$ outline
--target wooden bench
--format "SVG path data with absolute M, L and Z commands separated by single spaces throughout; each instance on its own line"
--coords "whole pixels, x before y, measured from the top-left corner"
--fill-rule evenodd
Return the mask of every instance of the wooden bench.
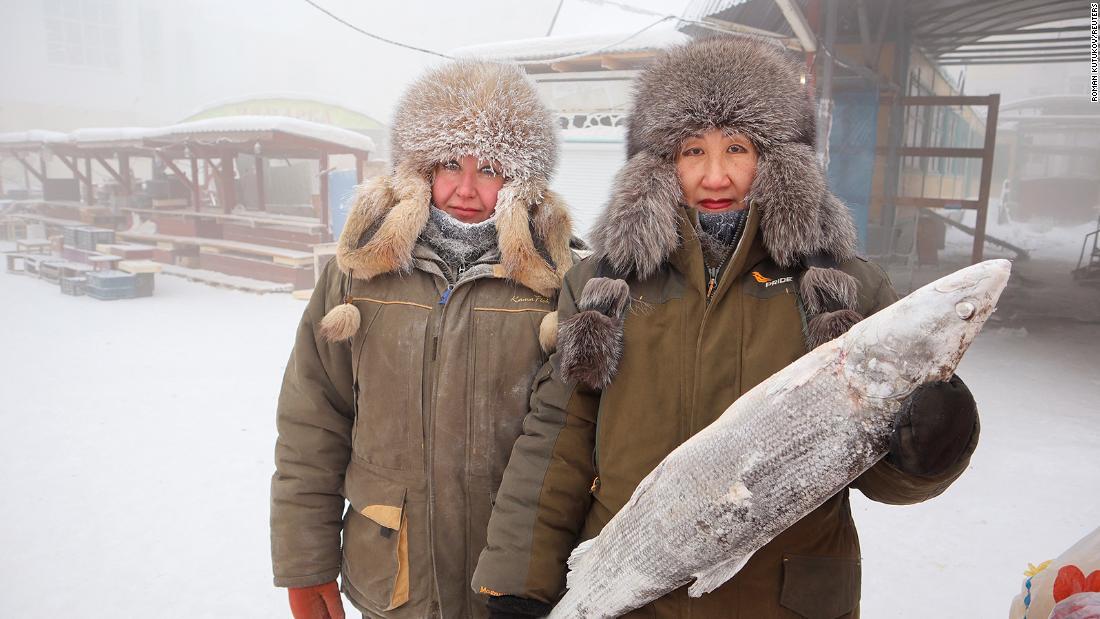
M 48 254 L 52 245 L 51 241 L 47 239 L 25 239 L 16 241 L 16 248 L 17 252 L 41 254 Z
M 95 271 L 104 271 L 116 269 L 117 264 L 123 259 L 121 257 L 110 255 L 93 255 L 95 256 L 90 256 L 86 259 Z

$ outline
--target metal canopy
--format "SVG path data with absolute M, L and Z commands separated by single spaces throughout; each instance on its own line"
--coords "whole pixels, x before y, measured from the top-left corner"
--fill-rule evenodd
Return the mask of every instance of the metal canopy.
M 870 31 L 877 30 L 880 23 L 890 24 L 895 21 L 894 11 L 903 11 L 911 44 L 922 50 L 936 63 L 944 66 L 970 64 L 1020 64 L 1066 62 L 1087 62 L 1089 50 L 1088 4 L 1075 0 L 839 0 L 837 43 L 848 43 L 866 40 Z M 782 9 L 789 4 L 796 5 L 806 15 L 816 15 L 824 3 L 815 0 L 697 0 L 685 11 L 688 18 L 702 21 L 733 22 L 777 33 L 797 41 L 799 36 Z M 898 35 L 893 27 L 887 28 L 885 40 L 892 40 Z M 1072 25 L 1056 24 L 1070 20 L 1080 20 Z M 689 25 L 685 30 L 698 29 Z

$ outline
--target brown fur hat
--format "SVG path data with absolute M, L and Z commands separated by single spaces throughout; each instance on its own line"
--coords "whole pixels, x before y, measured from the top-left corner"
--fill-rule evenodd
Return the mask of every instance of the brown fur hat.
M 463 59 L 429 71 L 410 86 L 396 109 L 392 131 L 393 173 L 361 186 L 338 244 L 337 260 L 342 270 L 361 279 L 411 268 L 413 247 L 426 222 L 431 198 L 431 177 L 437 164 L 467 155 L 501 164 L 505 178 L 497 203 L 498 244 L 505 275 L 541 294 L 552 295 L 560 286 L 561 277 L 573 262 L 569 247 L 572 224 L 565 203 L 547 188 L 556 162 L 557 146 L 552 118 L 531 83 L 517 66 Z M 551 265 L 540 255 L 539 248 L 551 257 Z
M 391 144 L 394 168 L 406 165 L 426 179 L 438 163 L 464 156 L 472 156 L 481 161 L 499 161 L 507 180 L 528 186 L 537 198 L 546 188 L 555 167 L 557 147 L 552 116 L 539 99 L 535 89 L 522 70 L 514 65 L 468 60 L 460 60 L 428 71 L 409 88 L 399 102 L 393 118 Z
M 412 268 L 412 251 L 428 219 L 431 198 L 431 179 L 437 164 L 465 156 L 500 163 L 505 179 L 496 203 L 497 235 L 502 275 L 543 295 L 553 296 L 560 287 L 563 274 L 573 265 L 571 252 L 572 222 L 565 203 L 547 188 L 558 156 L 553 117 L 539 99 L 533 84 L 517 66 L 463 59 L 429 70 L 412 84 L 397 105 L 391 132 L 393 172 L 360 186 L 337 247 L 337 263 L 346 276 L 367 280 L 384 273 L 406 271 Z M 347 329 L 333 330 L 331 339 L 340 339 Z

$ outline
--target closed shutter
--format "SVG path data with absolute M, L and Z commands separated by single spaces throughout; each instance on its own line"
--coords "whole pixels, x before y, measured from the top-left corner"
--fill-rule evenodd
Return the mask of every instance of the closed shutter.
M 570 208 L 574 222 L 575 234 L 587 240 L 588 233 L 607 203 L 615 175 L 625 162 L 625 143 L 621 141 L 571 141 L 567 139 L 561 143 L 561 160 L 551 188 L 563 197 Z

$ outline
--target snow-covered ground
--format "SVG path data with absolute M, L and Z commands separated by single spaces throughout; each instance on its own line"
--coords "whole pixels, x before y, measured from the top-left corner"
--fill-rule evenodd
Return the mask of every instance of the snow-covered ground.
M 272 588 L 268 555 L 268 482 L 273 467 L 274 409 L 281 376 L 304 303 L 283 295 L 258 295 L 215 288 L 170 277 L 159 277 L 155 297 L 113 302 L 64 296 L 46 282 L 0 272 L 0 495 L 0 617 L 42 618 L 75 615 L 86 617 L 243 618 L 289 617 L 284 591 Z M 975 393 L 982 411 L 983 434 L 970 471 L 941 497 L 916 507 L 874 505 L 853 492 L 853 510 L 862 535 L 864 560 L 863 607 L 864 617 L 1002 617 L 1017 591 L 1026 565 L 1054 557 L 1100 522 L 1096 474 L 1100 469 L 1100 326 L 1059 320 L 986 327 L 958 371 Z

